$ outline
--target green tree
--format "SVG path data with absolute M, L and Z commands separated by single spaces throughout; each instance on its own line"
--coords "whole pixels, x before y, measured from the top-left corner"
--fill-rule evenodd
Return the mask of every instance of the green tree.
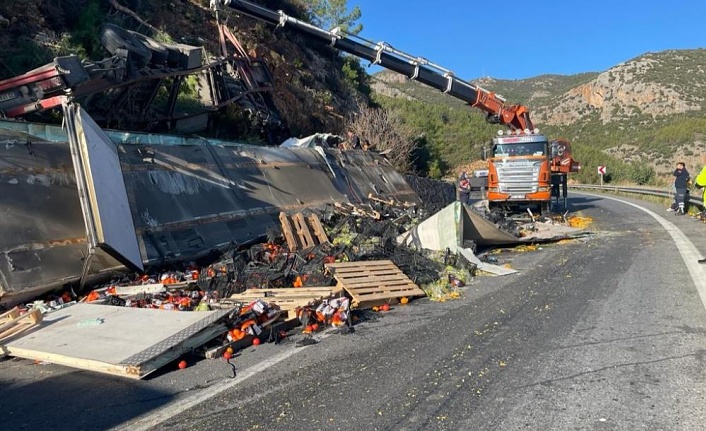
M 348 85 L 350 90 L 357 91 L 369 98 L 371 94 L 372 90 L 370 86 L 370 79 L 365 70 L 361 67 L 359 58 L 348 55 L 342 56 L 342 63 L 341 70 L 343 74 L 343 79 L 347 86 Z
M 348 10 L 347 0 L 311 0 L 307 2 L 309 12 L 313 15 L 314 24 L 322 28 L 331 29 L 338 27 L 351 34 L 357 34 L 362 31 L 363 25 L 356 22 L 361 18 L 362 14 L 358 5 Z

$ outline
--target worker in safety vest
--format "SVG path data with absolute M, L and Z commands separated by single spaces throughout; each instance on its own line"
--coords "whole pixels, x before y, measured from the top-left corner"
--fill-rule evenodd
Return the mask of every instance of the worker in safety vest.
M 704 190 L 706 187 L 706 155 L 702 155 L 701 158 L 702 163 L 704 163 L 704 166 L 700 172 L 696 177 L 694 182 L 696 187 L 703 190 L 705 192 L 702 198 L 706 209 L 706 190 Z
M 696 177 L 694 181 L 695 186 L 699 189 L 701 189 L 703 194 L 702 199 L 704 210 L 701 214 L 701 218 L 706 212 L 706 154 L 701 156 L 701 161 L 704 166 Z M 706 258 L 702 258 L 697 261 L 702 264 L 706 263 Z

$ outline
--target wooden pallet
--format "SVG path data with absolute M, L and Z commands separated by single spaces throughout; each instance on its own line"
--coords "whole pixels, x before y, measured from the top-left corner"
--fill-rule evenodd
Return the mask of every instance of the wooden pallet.
M 386 260 L 372 261 L 333 263 L 325 265 L 333 274 L 341 288 L 345 289 L 352 299 L 352 307 L 366 308 L 387 303 L 392 303 L 403 297 L 425 296 L 425 292 L 405 275 L 392 261 Z
M 290 251 L 296 251 L 313 247 L 322 243 L 328 242 L 328 238 L 320 221 L 316 215 L 312 214 L 305 216 L 301 213 L 291 215 L 281 212 L 279 216 L 283 234 L 287 242 Z
M 22 315 L 17 307 L 2 314 L 0 314 L 0 343 L 20 333 L 39 325 L 42 321 L 42 315 L 40 309 L 33 309 Z
M 270 289 L 249 289 L 242 293 L 235 294 L 225 300 L 226 304 L 231 304 L 235 302 L 244 303 L 248 303 L 261 298 L 267 302 L 275 304 L 287 313 L 286 319 L 296 318 L 296 308 L 305 306 L 312 302 L 320 301 L 326 298 L 337 296 L 341 294 L 341 289 L 333 286 L 327 287 L 313 287 Z

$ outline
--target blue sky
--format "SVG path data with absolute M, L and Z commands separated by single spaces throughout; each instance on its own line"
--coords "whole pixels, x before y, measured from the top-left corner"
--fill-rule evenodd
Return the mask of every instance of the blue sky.
M 360 6 L 364 30 L 358 35 L 374 42 L 384 41 L 410 55 L 423 57 L 454 72 L 457 77 L 468 80 L 486 76 L 502 79 L 522 79 L 544 74 L 570 75 L 583 72 L 604 71 L 615 65 L 645 53 L 674 49 L 706 48 L 706 0 L 612 0 L 577 1 L 573 0 L 501 1 L 451 0 L 424 1 L 416 0 L 348 0 L 349 7 Z

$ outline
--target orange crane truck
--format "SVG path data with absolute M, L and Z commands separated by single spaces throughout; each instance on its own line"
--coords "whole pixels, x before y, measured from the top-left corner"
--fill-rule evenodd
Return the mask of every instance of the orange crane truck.
M 484 151 L 488 164 L 487 197 L 490 209 L 499 208 L 514 211 L 523 207 L 533 207 L 540 212 L 549 210 L 553 197 L 563 197 L 566 206 L 567 184 L 567 174 L 581 169 L 579 163 L 572 158 L 569 142 L 564 140 L 550 140 L 536 129 L 531 120 L 526 106 L 507 104 L 505 98 L 471 83 L 456 78 L 453 72 L 423 58 L 409 55 L 383 42 L 374 43 L 339 29 L 326 30 L 290 16 L 281 11 L 274 11 L 245 0 L 211 0 L 211 7 L 218 12 L 224 5 L 238 12 L 279 27 L 287 27 L 324 42 L 339 50 L 401 74 L 441 91 L 485 112 L 489 123 L 506 125 L 510 130 L 492 139 L 489 151 Z

